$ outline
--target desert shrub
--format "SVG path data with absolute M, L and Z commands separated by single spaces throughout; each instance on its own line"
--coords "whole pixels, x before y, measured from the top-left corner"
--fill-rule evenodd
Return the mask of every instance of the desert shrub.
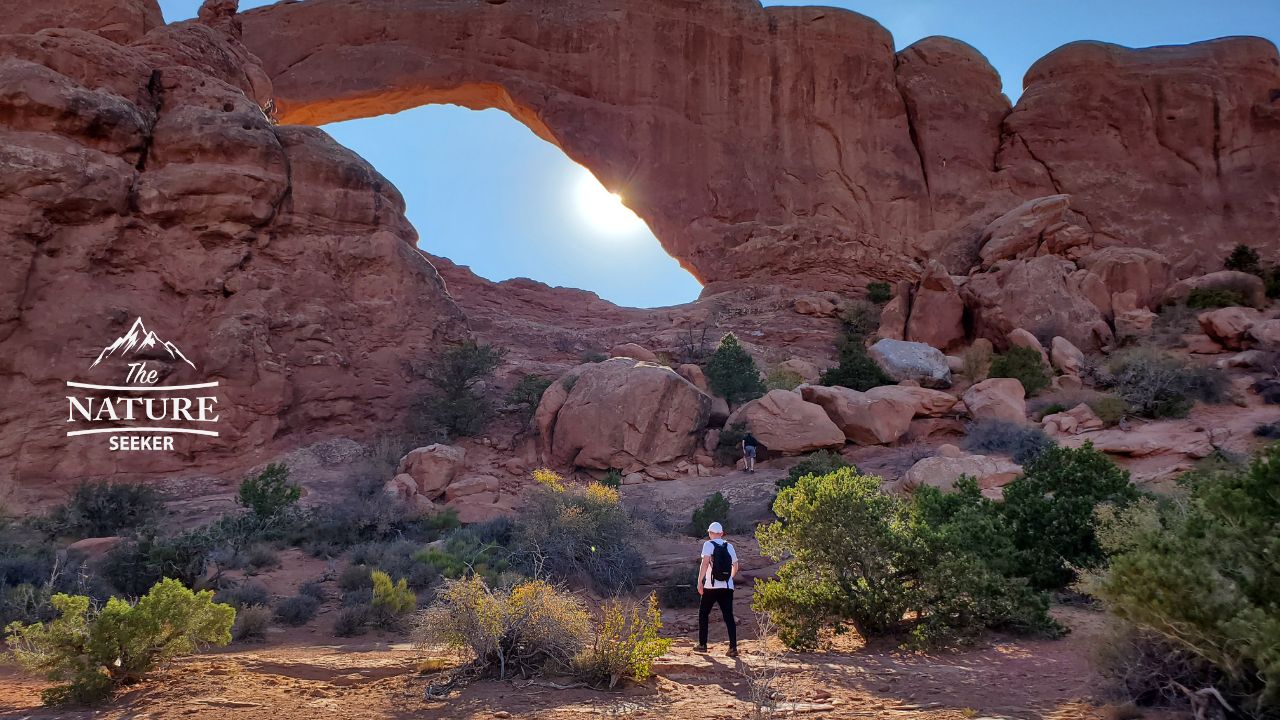
M 92 610 L 89 597 L 58 594 L 51 599 L 60 616 L 46 623 L 10 624 L 6 630 L 10 651 L 15 661 L 28 671 L 38 673 L 59 684 L 41 692 L 46 705 L 85 704 L 103 701 L 120 685 L 138 680 L 160 663 L 190 653 L 203 644 L 226 645 L 231 641 L 231 629 L 236 613 L 230 606 L 214 603 L 212 591 L 194 592 L 175 580 L 165 579 L 150 589 L 136 604 L 112 597 L 101 610 Z
M 1275 531 L 1280 522 L 1280 445 L 1273 444 L 1260 451 L 1248 468 L 1190 474 L 1185 480 L 1188 496 L 1164 503 L 1142 502 L 1121 511 L 1100 511 L 1101 537 L 1111 555 L 1110 565 L 1086 581 L 1085 587 L 1104 601 L 1111 613 L 1141 632 L 1155 634 L 1174 647 L 1206 660 L 1221 677 L 1215 685 L 1247 716 L 1264 716 L 1280 702 L 1280 618 L 1275 601 L 1280 595 L 1280 566 L 1274 561 L 1280 550 L 1280 538 Z
M 534 375 L 523 375 L 509 393 L 507 399 L 508 403 L 519 408 L 525 425 L 532 420 L 542 396 L 548 387 L 555 381 L 551 378 Z
M 479 433 L 492 416 L 492 405 L 483 391 L 483 383 L 489 379 L 501 364 L 505 355 L 504 349 L 467 342 L 445 350 L 438 360 L 422 373 L 434 389 L 420 403 L 419 414 L 425 429 L 450 438 L 471 436 Z
M 1196 400 L 1212 403 L 1221 402 L 1228 390 L 1227 377 L 1220 371 L 1154 350 L 1139 348 L 1115 354 L 1109 364 L 1110 377 L 1108 381 L 1115 395 L 1126 402 L 1131 412 L 1141 416 L 1154 418 L 1186 416 Z
M 1280 404 L 1280 379 L 1274 378 L 1263 378 L 1258 380 L 1251 386 L 1251 390 L 1258 395 L 1261 400 L 1268 404 Z
M 623 477 L 621 471 L 614 469 L 610 469 L 607 473 L 598 480 L 600 484 L 610 488 L 616 489 L 620 488 Z
M 718 491 L 706 498 L 700 507 L 693 511 L 688 533 L 694 537 L 699 537 L 706 534 L 706 530 L 711 522 L 720 522 L 726 525 L 730 508 L 730 502 Z
M 286 465 L 273 463 L 268 465 L 262 472 L 243 481 L 238 490 L 237 500 L 240 505 L 247 508 L 259 517 L 266 518 L 273 517 L 283 512 L 295 504 L 301 496 L 301 488 L 288 482 L 288 469 Z
M 364 566 L 371 570 L 379 570 L 396 577 L 405 578 L 411 588 L 419 590 L 427 588 L 436 582 L 440 574 L 433 564 L 424 560 L 420 555 L 422 545 L 405 539 L 396 541 L 363 543 L 352 547 L 349 557 L 351 565 Z M 366 576 L 364 584 L 370 582 Z
M 855 300 L 848 303 L 842 310 L 839 317 L 843 330 L 846 335 L 860 339 L 873 335 L 878 331 L 879 327 L 881 309 L 873 303 L 861 300 Z
M 754 360 L 741 344 L 733 333 L 727 333 L 722 338 L 717 348 L 705 364 L 704 369 L 710 389 L 717 395 L 723 398 L 732 406 L 760 397 L 766 390 L 760 378 L 760 372 Z
M 532 475 L 533 479 L 541 486 L 556 492 L 563 492 L 565 489 L 565 482 L 563 476 L 548 467 L 534 469 Z
M 675 568 L 658 584 L 657 596 L 663 607 L 672 608 L 678 608 L 697 607 L 701 601 L 696 585 L 697 567 Z
M 968 424 L 966 431 L 966 435 L 961 444 L 964 449 L 979 454 L 1002 454 L 1010 456 L 1019 464 L 1024 464 L 1042 452 L 1056 444 L 1039 426 L 998 419 L 984 419 Z
M 1243 306 L 1248 304 L 1244 294 L 1236 290 L 1222 287 L 1203 287 L 1191 289 L 1185 304 L 1191 309 L 1204 309 Z
M 1248 245 L 1242 244 L 1237 244 L 1225 259 L 1223 264 L 1225 269 L 1258 275 L 1261 271 L 1261 260 L 1257 251 Z
M 787 476 L 778 479 L 774 485 L 779 490 L 794 486 L 801 477 L 808 475 L 825 475 L 846 467 L 852 467 L 840 454 L 824 450 L 820 450 L 810 454 L 789 469 Z
M 804 378 L 798 373 L 794 371 L 780 366 L 777 366 L 770 369 L 766 375 L 765 382 L 766 389 L 771 390 L 775 389 L 792 390 L 804 382 Z
M 600 620 L 593 633 L 591 643 L 573 660 L 576 673 L 591 683 L 612 688 L 622 679 L 642 681 L 650 676 L 653 661 L 667 652 L 673 641 L 661 637 L 662 622 L 656 595 L 650 594 L 643 606 L 627 604 L 617 599 L 605 601 L 600 612 Z
M 892 289 L 888 282 L 870 282 L 867 287 L 867 294 L 866 299 L 870 302 L 877 304 L 883 304 L 888 302 L 892 297 Z
M 272 615 L 271 610 L 262 604 L 255 604 L 241 607 L 237 609 L 234 623 L 231 629 L 232 638 L 236 641 L 259 641 L 265 639 Z
M 456 579 L 472 573 L 479 574 L 490 582 L 496 582 L 500 575 L 509 569 L 511 553 L 506 547 L 510 542 L 511 528 L 509 523 L 501 534 L 487 533 L 480 529 L 468 527 L 454 531 L 438 542 L 421 550 L 415 555 L 415 559 L 430 566 L 443 578 Z
M 821 375 L 819 383 L 826 386 L 841 386 L 860 391 L 865 391 L 878 386 L 893 384 L 893 380 L 868 356 L 861 336 L 845 335 L 838 341 L 837 348 L 838 365 L 824 371 Z
M 865 637 L 906 634 L 918 645 L 943 645 L 963 640 L 990 626 L 1049 633 L 1059 630 L 1047 615 L 1047 597 L 1031 591 L 1023 580 L 1004 575 L 999 560 L 1010 566 L 1011 551 L 989 557 L 988 545 L 970 536 L 1003 538 L 998 515 L 972 479 L 961 479 L 953 496 L 923 488 L 910 498 L 881 493 L 880 478 L 845 468 L 826 475 L 802 477 L 796 485 L 780 492 L 773 508 L 780 520 L 757 531 L 764 553 L 785 561 L 775 578 L 758 583 L 752 608 L 770 615 L 786 645 L 800 649 L 815 649 L 822 631 L 851 627 Z M 990 526 L 982 535 L 972 528 Z
M 364 634 L 368 629 L 370 618 L 370 607 L 366 604 L 342 608 L 335 619 L 333 631 L 334 635 L 340 637 L 351 637 Z
M 416 608 L 416 596 L 409 588 L 406 579 L 401 578 L 393 582 L 391 578 L 387 573 L 380 571 L 374 571 L 371 575 L 373 590 L 371 606 L 397 616 L 405 615 Z
M 321 581 L 314 580 L 302 583 L 298 589 L 297 594 L 312 597 L 322 603 L 329 599 L 329 594 L 323 585 Z
M 343 590 L 356 590 L 368 586 L 371 582 L 371 574 L 372 570 L 366 565 L 356 564 L 349 564 L 340 571 L 337 577 L 336 582 L 339 588 Z
M 1094 650 L 1094 658 L 1099 674 L 1113 689 L 1139 706 L 1171 706 L 1186 703 L 1186 695 L 1177 687 L 1198 688 L 1217 686 L 1222 680 L 1221 673 L 1217 672 L 1210 663 L 1185 647 L 1178 646 L 1156 633 L 1144 631 L 1113 617 L 1105 632 L 1100 635 Z
M 70 498 L 50 513 L 45 524 L 52 535 L 80 538 L 111 536 L 155 522 L 164 511 L 163 501 L 158 492 L 146 485 L 110 482 L 81 483 L 74 489 Z
M 1130 481 L 1128 472 L 1118 467 L 1104 454 L 1087 443 L 1081 448 L 1049 447 L 1032 458 L 1024 467 L 1024 474 L 1005 487 L 1002 509 L 1017 551 L 1020 575 L 1028 578 L 1034 587 L 1050 590 L 1064 587 L 1074 581 L 1077 569 L 1097 567 L 1106 559 L 1096 533 L 1094 510 L 1101 505 L 1127 506 L 1140 496 Z
M 586 642 L 590 629 L 590 617 L 576 597 L 540 580 L 524 581 L 510 588 L 492 588 L 479 576 L 446 581 L 429 607 L 418 616 L 413 636 L 418 647 L 442 645 L 472 653 L 477 670 L 501 678 L 546 668 L 568 670 Z
M 961 353 L 962 365 L 962 372 L 966 378 L 975 383 L 987 378 L 992 361 L 992 354 L 990 346 L 984 343 L 970 346 Z
M 634 586 L 644 562 L 636 543 L 636 526 L 621 504 L 617 490 L 593 483 L 585 487 L 571 487 L 561 491 L 545 488 L 531 495 L 526 511 L 516 520 L 512 547 L 521 549 L 511 559 L 531 577 L 540 571 L 560 581 L 587 584 L 601 592 L 611 594 L 627 591 Z
M 1048 416 L 1064 412 L 1070 409 L 1060 402 L 1053 402 L 1039 409 L 1035 416 L 1042 420 Z
M 1190 308 L 1184 303 L 1161 306 L 1152 324 L 1151 343 L 1157 347 L 1170 348 L 1177 348 L 1185 346 L 1184 336 L 1200 331 L 1196 318 L 1198 312 Z
M 303 625 L 310 621 L 316 614 L 321 604 L 320 600 L 313 596 L 300 594 L 286 598 L 278 603 L 273 614 L 277 620 L 288 625 L 297 626 Z
M 1280 422 L 1273 422 L 1256 425 L 1252 432 L 1254 436 L 1267 439 L 1280 439 Z
M 164 578 L 173 578 L 190 587 L 199 587 L 204 584 L 209 555 L 216 543 L 216 538 L 205 529 L 196 529 L 165 539 L 149 533 L 119 544 L 104 556 L 100 566 L 101 575 L 117 590 L 127 596 L 139 596 Z
M 341 596 L 341 603 L 343 607 L 352 607 L 363 606 L 368 607 L 372 600 L 372 585 L 354 589 L 343 592 Z
M 363 542 L 408 539 L 424 542 L 432 541 L 448 530 L 458 525 L 456 515 L 450 511 L 424 517 L 403 501 L 383 491 L 386 478 L 363 474 L 357 478 L 338 499 L 315 508 L 310 512 L 305 526 L 293 540 L 298 543 L 307 545 L 312 554 L 336 553 Z
M 1012 378 L 1020 381 L 1028 397 L 1035 395 L 1050 385 L 1051 378 L 1044 364 L 1042 355 L 1032 348 L 1013 346 L 1005 353 L 994 355 L 987 375 L 992 378 Z
M 1128 409 L 1128 404 L 1120 398 L 1109 395 L 1100 395 L 1086 402 L 1091 410 L 1108 426 L 1116 425 L 1126 416 Z
M 235 586 L 218 591 L 214 597 L 214 601 L 232 606 L 238 610 L 251 606 L 269 604 L 270 594 L 264 585 L 254 582 L 243 582 Z
M 262 544 L 251 546 L 248 552 L 246 558 L 249 565 L 256 569 L 260 569 L 277 565 L 279 561 L 278 555 L 274 548 L 268 545 Z
M 747 429 L 745 423 L 735 423 L 731 425 L 726 425 L 720 432 L 715 453 L 717 462 L 727 465 L 735 463 L 742 454 L 740 445 L 747 433 Z

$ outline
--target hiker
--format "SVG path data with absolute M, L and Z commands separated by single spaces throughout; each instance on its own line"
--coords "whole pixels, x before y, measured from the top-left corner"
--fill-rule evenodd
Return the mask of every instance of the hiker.
M 708 540 L 704 541 L 701 552 L 701 561 L 697 579 L 697 588 L 701 597 L 699 611 L 699 642 L 694 652 L 707 652 L 708 623 L 712 606 L 719 605 L 726 626 L 730 646 L 727 655 L 735 658 L 738 654 L 736 640 L 736 624 L 733 611 L 734 578 L 738 570 L 738 560 L 733 545 L 724 539 L 723 526 L 718 522 L 712 522 L 708 528 Z
M 754 473 L 758 442 L 750 432 L 747 432 L 742 439 L 741 446 L 746 467 L 746 471 L 750 473 Z

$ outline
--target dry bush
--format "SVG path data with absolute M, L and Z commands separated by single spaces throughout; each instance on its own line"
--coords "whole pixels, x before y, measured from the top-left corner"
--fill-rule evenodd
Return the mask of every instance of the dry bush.
M 232 637 L 235 641 L 261 641 L 265 639 L 267 630 L 270 624 L 272 614 L 270 609 L 264 605 L 251 605 L 238 609 L 231 631 Z
M 749 717 L 753 720 L 766 720 L 774 715 L 781 694 L 778 689 L 781 675 L 779 644 L 770 614 L 760 612 L 757 616 L 757 633 L 756 652 L 752 653 L 749 660 L 738 661 L 737 670 L 747 684 L 749 697 L 752 707 Z
M 987 378 L 992 359 L 992 353 L 988 345 L 972 345 L 961 353 L 962 364 L 962 374 L 972 382 L 978 382 Z
M 492 588 L 479 577 L 445 581 L 431 605 L 417 617 L 414 639 L 419 648 L 443 645 L 452 649 L 470 652 L 474 658 L 473 667 L 482 673 L 504 678 L 513 674 L 536 671 L 549 666 L 555 669 L 569 668 L 586 643 L 591 628 L 590 616 L 576 597 L 540 580 L 525 581 L 509 588 Z

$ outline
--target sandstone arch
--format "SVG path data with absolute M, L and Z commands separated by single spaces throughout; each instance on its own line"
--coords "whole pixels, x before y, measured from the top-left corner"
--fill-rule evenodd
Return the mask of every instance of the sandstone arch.
M 978 51 L 950 38 L 928 38 L 895 54 L 891 35 L 875 21 L 848 11 L 813 7 L 762 7 L 754 0 L 557 0 L 308 0 L 243 13 L 245 43 L 262 58 L 285 122 L 324 123 L 439 102 L 505 109 L 625 195 L 672 255 L 705 283 L 751 278 L 836 289 L 859 283 L 859 276 L 894 278 L 918 275 L 923 259 L 935 256 L 960 273 L 971 263 L 977 233 L 986 222 L 1026 199 L 1065 191 L 1101 234 L 1100 243 L 1161 248 L 1184 273 L 1216 263 L 1221 248 L 1239 240 L 1273 248 L 1280 152 L 1280 70 L 1274 45 L 1259 39 L 1227 39 L 1171 49 L 1132 50 L 1096 43 L 1074 44 L 1051 54 L 1028 73 L 1026 93 L 1011 110 L 995 72 Z M 1175 119 L 1183 115 L 1217 119 L 1217 136 Z

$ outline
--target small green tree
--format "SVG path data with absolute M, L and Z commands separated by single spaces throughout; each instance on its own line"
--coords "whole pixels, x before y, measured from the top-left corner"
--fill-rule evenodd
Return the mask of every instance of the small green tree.
M 766 390 L 760 376 L 760 372 L 754 360 L 741 344 L 733 333 L 727 333 L 721 340 L 719 345 L 704 367 L 710 388 L 716 394 L 723 398 L 732 406 L 760 397 Z
M 875 387 L 892 384 L 894 381 L 867 355 L 861 335 L 844 335 L 838 343 L 838 365 L 823 372 L 819 380 L 820 384 L 828 386 L 841 386 L 860 391 L 865 391 Z
M 423 418 L 432 429 L 451 437 L 466 437 L 479 433 L 492 416 L 492 405 L 481 388 L 483 381 L 490 379 L 505 357 L 505 349 L 468 342 L 446 349 L 437 361 L 424 373 L 434 389 L 422 402 L 421 411 Z
M 555 381 L 551 378 L 534 375 L 523 375 L 508 395 L 508 403 L 521 408 L 521 415 L 526 425 L 531 421 L 536 411 L 542 396 L 548 387 Z
M 1106 558 L 1096 535 L 1094 508 L 1104 504 L 1125 507 L 1141 495 L 1130 482 L 1129 475 L 1089 443 L 1080 448 L 1051 446 L 1036 454 L 1024 468 L 1024 474 L 1004 488 L 1003 513 L 1008 520 L 1012 538 L 1017 548 L 1019 574 L 1029 578 L 1033 586 L 1048 590 L 1064 587 L 1074 581 L 1077 568 L 1097 568 Z
M 839 454 L 824 450 L 819 450 L 807 456 L 790 469 L 787 476 L 778 479 L 775 484 L 777 489 L 781 490 L 795 485 L 801 477 L 808 475 L 825 475 L 853 465 L 847 462 Z
M 42 698 L 47 705 L 84 704 L 105 700 L 119 685 L 137 681 L 162 662 L 190 653 L 202 644 L 225 645 L 231 641 L 231 630 L 236 614 L 232 606 L 214 603 L 211 591 L 194 592 L 175 580 L 167 579 L 160 582 L 134 604 L 113 596 L 101 610 L 91 610 L 89 597 L 58 594 L 51 599 L 60 616 L 47 623 L 30 624 L 12 623 L 5 629 L 12 657 L 24 668 L 61 684 L 43 691 Z
M 269 465 L 260 473 L 243 481 L 238 490 L 237 500 L 240 505 L 249 509 L 257 516 L 264 519 L 276 517 L 294 505 L 301 498 L 301 488 L 288 482 L 289 471 L 286 465 L 273 463 Z
M 1238 243 L 1224 261 L 1224 269 L 1261 275 L 1261 260 L 1257 251 L 1248 245 Z
M 880 479 L 846 467 L 826 475 L 807 475 L 778 495 L 773 508 L 780 521 L 758 529 L 757 536 L 766 555 L 786 560 L 774 579 L 758 583 L 753 604 L 755 611 L 769 613 L 786 645 L 801 649 L 816 648 L 821 630 L 851 627 L 865 637 L 908 633 L 917 645 L 938 645 L 965 639 L 988 626 L 1051 633 L 1059 630 L 1047 615 L 1047 598 L 1029 589 L 1024 581 L 1001 572 L 1012 562 L 1007 548 L 992 557 L 989 545 L 962 539 L 985 523 L 984 536 L 1002 537 L 999 516 L 979 492 L 975 482 L 957 483 L 959 500 L 943 502 L 940 493 L 916 493 L 922 500 L 881 493 Z
M 1112 613 L 1135 628 L 1211 664 L 1219 677 L 1215 684 L 1246 717 L 1272 717 L 1271 710 L 1280 706 L 1280 587 L 1280 474 L 1280 443 L 1264 448 L 1246 470 L 1230 469 L 1194 474 L 1185 480 L 1188 496 L 1173 501 L 1136 503 L 1120 513 L 1108 508 L 1099 512 L 1104 548 L 1112 553 L 1110 566 L 1086 580 L 1085 588 L 1105 601 Z
M 693 512 L 689 529 L 690 536 L 698 537 L 704 535 L 711 522 L 726 522 L 730 507 L 730 503 L 721 492 L 717 491 L 706 499 L 702 505 Z
M 1034 349 L 1020 346 L 1013 346 L 1005 353 L 996 355 L 992 360 L 987 377 L 996 378 L 1011 378 L 1019 380 L 1029 398 L 1049 386 L 1051 379 L 1040 353 Z

